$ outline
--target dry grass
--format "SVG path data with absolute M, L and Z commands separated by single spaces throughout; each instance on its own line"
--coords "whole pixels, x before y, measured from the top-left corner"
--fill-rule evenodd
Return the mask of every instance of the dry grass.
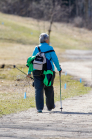
M 5 78 L 1 80 L 0 78 L 0 85 L 1 83 L 0 90 L 0 114 L 1 116 L 4 115 L 17 112 L 20 111 L 25 110 L 31 107 L 35 107 L 35 91 L 33 87 L 32 86 L 32 80 L 29 79 L 25 77 L 26 76 L 20 73 L 15 69 L 11 69 L 10 71 L 7 71 L 7 76 L 4 76 Z M 90 89 L 89 87 L 84 87 L 83 84 L 78 81 L 72 80 L 71 76 L 66 76 L 62 74 L 62 91 L 61 89 L 62 95 L 62 99 L 64 99 L 75 96 L 80 95 L 87 93 Z M 54 84 L 55 97 L 55 101 L 59 101 L 60 99 L 60 86 L 59 77 L 57 73 L 56 76 Z M 26 92 L 27 99 L 24 99 L 24 93 Z M 67 84 L 67 88 L 65 90 L 64 87 L 65 82 Z M 25 69 L 24 69 L 22 70 L 27 70 Z M 3 75 L 5 75 L 4 72 Z M 10 74 L 11 73 L 13 74 Z
M 36 20 L 31 18 L 25 18 L 17 16 L 9 15 L 4 14 L 0 13 L 0 21 L 1 23 L 4 22 L 4 25 L 1 24 L 0 27 L 0 64 L 4 64 L 2 63 L 9 64 L 20 64 L 25 65 L 27 57 L 28 58 L 31 54 L 32 56 L 32 52 L 36 44 L 37 46 L 39 43 L 38 37 L 41 32 L 47 32 L 49 28 L 49 22 L 39 21 Z M 56 52 L 59 57 L 60 62 L 66 59 L 61 59 L 61 55 L 65 50 L 66 49 L 92 49 L 92 45 L 91 47 L 92 41 L 92 32 L 85 29 L 81 28 L 74 27 L 68 24 L 58 23 L 53 23 L 51 37 L 51 45 L 54 47 Z
M 34 47 L 32 44 L 31 46 L 27 45 L 15 44 L 4 43 L 0 45 L 3 45 L 1 46 L 0 47 L 0 57 L 1 61 L 0 59 L 0 64 L 4 64 L 3 63 L 7 65 L 10 64 L 14 64 L 12 65 L 19 64 L 26 65 L 27 58 L 31 55 L 34 48 Z

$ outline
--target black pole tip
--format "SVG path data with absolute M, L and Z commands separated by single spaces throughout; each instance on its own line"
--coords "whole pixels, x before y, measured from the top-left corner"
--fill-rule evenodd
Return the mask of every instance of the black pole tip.
M 13 65 L 14 68 L 17 68 L 15 67 L 17 66 Z
M 60 108 L 61 110 L 62 113 L 62 109 L 63 109 L 62 107 Z

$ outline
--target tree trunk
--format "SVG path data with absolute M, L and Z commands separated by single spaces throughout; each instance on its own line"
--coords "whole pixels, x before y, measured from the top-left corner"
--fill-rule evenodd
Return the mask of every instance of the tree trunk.
M 88 23 L 88 4 L 89 0 L 85 0 L 85 17 L 86 27 Z

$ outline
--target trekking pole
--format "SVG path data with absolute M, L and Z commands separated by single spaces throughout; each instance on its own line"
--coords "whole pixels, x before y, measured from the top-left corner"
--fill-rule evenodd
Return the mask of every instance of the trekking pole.
M 15 66 L 17 65 L 13 65 L 13 67 L 17 69 L 21 72 L 26 75 L 27 75 L 27 74 L 18 68 Z M 34 80 L 31 76 L 30 78 L 33 80 Z
M 61 72 L 59 72 L 60 85 L 60 103 L 61 109 L 60 107 L 62 113 L 62 108 L 63 110 L 62 105 L 61 92 Z

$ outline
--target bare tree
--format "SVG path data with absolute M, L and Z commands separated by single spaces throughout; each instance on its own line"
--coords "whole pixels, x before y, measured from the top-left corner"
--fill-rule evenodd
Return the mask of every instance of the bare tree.
M 52 6 L 51 17 L 50 22 L 50 26 L 48 30 L 49 40 L 50 38 L 51 28 L 53 21 L 54 14 L 55 10 L 55 0 L 52 0 Z
M 49 35 L 51 32 L 51 28 L 53 21 L 57 21 L 62 22 L 60 21 L 68 22 L 73 18 L 78 17 L 78 16 L 82 18 L 85 22 L 86 27 L 88 26 L 91 21 L 92 23 L 92 0 L 0 0 L 0 11 L 1 11 L 5 13 L 14 14 L 22 16 L 25 16 L 35 18 L 41 20 L 50 20 L 50 26 L 48 30 Z M 45 29 L 45 23 L 44 25 L 44 31 Z

